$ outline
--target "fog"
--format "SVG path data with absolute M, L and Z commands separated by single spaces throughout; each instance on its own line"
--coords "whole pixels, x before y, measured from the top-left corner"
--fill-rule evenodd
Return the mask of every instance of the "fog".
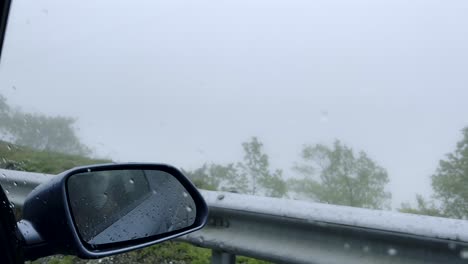
M 95 149 L 96 155 L 109 157 L 117 161 L 146 161 L 167 163 L 186 168 L 197 168 L 205 162 L 228 163 L 242 159 L 241 143 L 253 136 L 259 137 L 271 159 L 272 168 L 284 168 L 286 177 L 292 177 L 295 173 L 291 168 L 300 158 L 300 150 L 304 144 L 332 143 L 336 138 L 357 150 L 362 150 L 388 171 L 394 207 L 405 201 L 413 201 L 416 193 L 431 195 L 430 176 L 446 153 L 453 151 L 461 135 L 460 130 L 468 124 L 468 16 L 468 1 L 346 0 L 249 0 L 93 1 L 60 1 L 14 0 L 0 67 L 0 91 L 11 103 L 29 111 L 77 117 L 80 137 Z

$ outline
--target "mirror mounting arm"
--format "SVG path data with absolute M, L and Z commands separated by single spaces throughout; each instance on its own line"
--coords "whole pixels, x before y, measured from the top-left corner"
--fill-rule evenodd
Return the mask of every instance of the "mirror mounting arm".
M 50 247 L 48 244 L 35 229 L 30 221 L 22 220 L 17 223 L 18 225 L 18 230 L 20 234 L 23 245 L 24 251 L 24 256 L 26 260 L 32 261 L 42 257 L 47 256 L 53 254 L 53 252 L 50 252 Z

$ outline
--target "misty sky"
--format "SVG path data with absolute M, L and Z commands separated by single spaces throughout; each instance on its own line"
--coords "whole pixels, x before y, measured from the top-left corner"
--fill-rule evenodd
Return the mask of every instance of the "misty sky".
M 405 201 L 413 201 L 416 193 L 430 195 L 430 177 L 445 154 L 454 150 L 456 142 L 461 138 L 460 130 L 468 124 L 468 1 L 348 0 L 223 0 L 73 1 L 14 0 L 0 67 L 0 93 L 6 96 L 11 104 L 21 106 L 24 110 L 78 117 L 79 135 L 100 154 L 121 161 L 145 161 L 169 163 L 179 167 L 195 168 L 205 162 L 226 163 L 242 159 L 241 143 L 256 135 L 264 142 L 274 168 L 283 168 L 288 176 L 294 176 L 291 168 L 298 159 L 302 144 L 329 143 L 338 138 L 356 150 L 363 150 L 389 172 L 394 207 Z

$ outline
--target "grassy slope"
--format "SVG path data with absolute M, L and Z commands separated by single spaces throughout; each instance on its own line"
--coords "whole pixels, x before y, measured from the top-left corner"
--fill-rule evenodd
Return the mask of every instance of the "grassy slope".
M 50 257 L 37 260 L 32 263 L 36 264 L 40 263 L 57 264 L 66 264 L 111 263 L 115 264 L 126 263 L 174 263 L 172 264 L 183 263 L 202 264 L 210 262 L 210 250 L 196 247 L 186 243 L 172 242 L 166 242 L 164 243 L 128 253 L 99 260 L 81 260 L 72 256 L 64 256 Z M 57 174 L 61 172 L 77 166 L 111 162 L 110 160 L 100 159 L 93 159 L 80 156 L 34 150 L 26 147 L 20 147 L 0 140 L 0 168 L 4 168 L 52 174 Z M 268 263 L 244 257 L 237 257 L 237 263 L 256 264 Z
M 46 173 L 53 174 L 57 174 L 61 172 L 77 166 L 94 164 L 99 163 L 107 163 L 111 162 L 110 160 L 100 159 L 94 159 L 73 155 L 68 155 L 59 153 L 40 151 L 38 151 L 25 147 L 16 146 L 12 144 L 2 141 L 0 141 L 0 165 L 7 165 L 1 167 L 8 167 L 26 171 Z

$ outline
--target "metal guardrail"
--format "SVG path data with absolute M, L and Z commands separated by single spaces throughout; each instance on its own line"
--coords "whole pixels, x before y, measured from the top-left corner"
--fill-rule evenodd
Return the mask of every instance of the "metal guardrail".
M 50 179 L 53 175 L 38 173 L 27 172 L 10 170 L 0 169 L 0 183 L 3 188 L 7 194 L 10 201 L 12 203 L 16 206 L 22 207 L 24 201 L 26 197 L 35 187 L 44 182 Z
M 468 221 L 406 214 L 397 212 L 373 210 L 307 202 L 201 190 L 210 208 L 209 224 L 203 229 L 180 238 L 180 240 L 213 250 L 212 263 L 234 263 L 236 255 L 243 255 L 279 263 L 444 263 L 468 263 Z M 12 202 L 21 207 L 27 194 L 36 185 L 49 179 L 53 175 L 0 170 L 0 182 L 8 192 Z

